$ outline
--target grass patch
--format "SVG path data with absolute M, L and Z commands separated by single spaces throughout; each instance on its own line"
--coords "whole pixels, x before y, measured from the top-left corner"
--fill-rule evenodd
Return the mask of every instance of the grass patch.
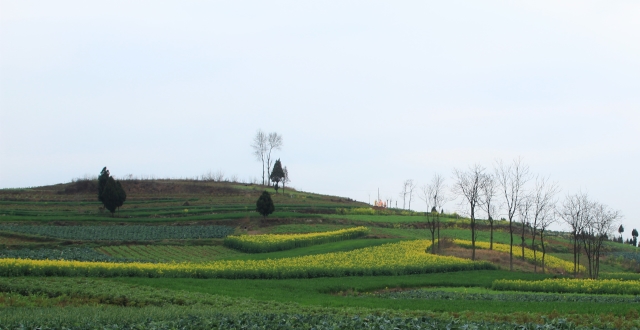
M 541 279 L 546 277 L 540 274 L 520 273 L 501 271 L 471 271 L 467 272 L 396 276 L 330 278 L 275 280 L 235 280 L 213 279 L 204 280 L 190 279 L 163 279 L 121 278 L 112 280 L 143 285 L 149 285 L 154 287 L 222 295 L 236 297 L 248 297 L 259 300 L 271 300 L 279 302 L 294 302 L 305 306 L 378 308 L 397 310 L 415 310 L 441 312 L 461 312 L 466 311 L 500 313 L 528 312 L 539 313 L 574 313 L 589 314 L 612 313 L 616 315 L 623 315 L 630 309 L 629 304 L 623 303 L 604 304 L 592 302 L 522 302 L 488 301 L 484 302 L 457 300 L 388 300 L 371 297 L 342 296 L 330 293 L 349 292 L 364 292 L 387 288 L 410 288 L 430 286 L 475 287 L 490 287 L 492 282 L 497 278 L 518 279 Z M 637 306 L 631 308 L 638 310 Z

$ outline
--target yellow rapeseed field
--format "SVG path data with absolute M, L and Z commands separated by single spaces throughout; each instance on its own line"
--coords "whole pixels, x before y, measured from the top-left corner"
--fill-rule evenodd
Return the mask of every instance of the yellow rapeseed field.
M 348 251 L 279 259 L 218 261 L 206 263 L 122 263 L 46 260 L 0 259 L 0 276 L 22 276 L 26 275 L 43 276 L 100 276 L 104 277 L 123 276 L 149 277 L 242 278 L 302 278 L 332 276 L 373 275 L 394 275 L 497 268 L 488 262 L 475 262 L 460 258 L 434 255 L 425 252 L 432 243 L 428 240 L 413 240 Z

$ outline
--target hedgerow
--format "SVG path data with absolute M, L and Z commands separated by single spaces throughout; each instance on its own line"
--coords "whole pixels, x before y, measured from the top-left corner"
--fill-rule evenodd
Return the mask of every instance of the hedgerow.
M 495 280 L 492 285 L 493 290 L 525 291 L 559 293 L 582 293 L 605 294 L 621 294 L 636 295 L 640 294 L 640 281 L 626 281 L 615 279 L 596 280 L 590 279 L 548 279 L 537 281 L 513 280 L 502 280 Z
M 227 236 L 224 241 L 224 246 L 249 253 L 258 253 L 278 251 L 327 243 L 334 242 L 366 236 L 369 232 L 369 228 L 359 227 L 338 230 L 334 231 L 297 234 L 276 234 L 254 235 Z

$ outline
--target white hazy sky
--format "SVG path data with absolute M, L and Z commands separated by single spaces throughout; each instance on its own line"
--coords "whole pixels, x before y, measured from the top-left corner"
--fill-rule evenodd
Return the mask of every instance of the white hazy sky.
M 640 177 L 637 172 L 640 156 L 640 2 L 636 1 L 377 1 L 14 1 L 0 0 L 0 188 L 55 184 L 86 175 L 95 175 L 106 165 L 116 177 L 128 174 L 164 177 L 193 177 L 217 169 L 245 180 L 260 176 L 260 163 L 253 158 L 249 144 L 257 129 L 283 134 L 285 146 L 277 155 L 289 169 L 293 186 L 302 190 L 345 196 L 364 201 L 373 200 L 379 187 L 382 198 L 397 200 L 403 179 L 414 179 L 422 186 L 437 172 L 452 181 L 452 170 L 478 163 L 490 169 L 498 158 L 508 161 L 519 156 L 536 172 L 558 182 L 564 195 L 581 191 L 623 213 L 625 227 L 640 227 Z

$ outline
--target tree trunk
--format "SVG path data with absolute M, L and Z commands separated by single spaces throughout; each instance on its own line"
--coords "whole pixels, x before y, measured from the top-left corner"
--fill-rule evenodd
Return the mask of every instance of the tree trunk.
M 441 249 L 440 238 L 440 221 L 438 216 L 437 221 L 437 234 L 438 244 L 437 242 L 438 246 L 438 251 L 442 250 Z
M 510 233 L 510 271 L 513 271 L 513 223 L 511 218 L 510 221 L 509 225 Z
M 541 267 L 542 265 L 542 272 L 544 275 L 545 271 L 545 256 L 546 252 L 543 237 L 543 231 L 541 231 L 540 234 L 541 238 L 542 256 Z
M 435 235 L 434 231 L 431 231 L 432 241 L 431 249 L 432 254 L 436 254 L 435 247 Z
M 432 254 L 436 254 L 435 247 L 435 233 L 436 227 L 435 220 L 432 216 L 430 221 L 429 219 L 429 215 L 427 215 L 427 217 L 428 227 L 431 234 L 432 241 L 431 248 L 431 252 Z
M 521 240 L 522 260 L 523 261 L 525 261 L 525 225 L 524 221 L 522 225 Z
M 573 277 L 576 277 L 577 272 L 578 268 L 577 264 L 578 265 L 580 261 L 578 259 L 578 248 L 576 244 L 578 241 L 578 237 L 576 232 L 574 228 L 573 233 Z
M 476 250 L 475 243 L 476 240 L 475 235 L 475 216 L 472 207 L 471 213 L 471 217 L 470 222 L 471 226 L 472 250 L 472 260 L 475 260 L 475 254 Z
M 535 225 L 533 229 L 532 240 L 532 247 L 534 259 L 534 273 L 538 272 L 537 271 L 537 257 L 535 245 L 535 236 L 536 234 Z
M 493 250 L 493 220 L 491 220 L 490 223 L 490 249 L 488 250 Z

